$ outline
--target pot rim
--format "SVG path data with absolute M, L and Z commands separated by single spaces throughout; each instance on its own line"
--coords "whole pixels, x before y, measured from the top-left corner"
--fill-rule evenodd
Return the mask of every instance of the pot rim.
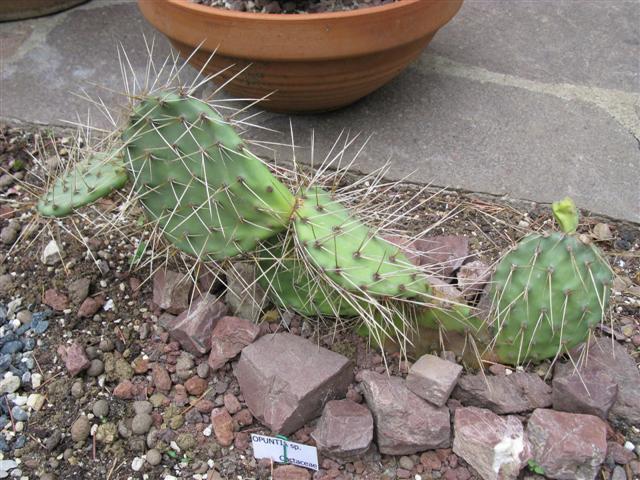
M 221 7 L 215 7 L 193 3 L 189 0 L 165 0 L 169 3 L 181 6 L 181 7 L 208 15 L 218 16 L 241 21 L 245 20 L 249 21 L 256 20 L 274 22 L 300 22 L 323 21 L 337 19 L 355 18 L 366 15 L 371 15 L 382 14 L 392 10 L 405 7 L 410 4 L 429 1 L 434 4 L 433 0 L 397 0 L 389 4 L 362 8 L 346 11 L 315 13 L 296 14 L 280 13 L 265 13 L 243 12 L 231 10 Z
M 257 61 L 280 62 L 286 61 L 301 62 L 329 60 L 339 60 L 368 56 L 418 42 L 426 43 L 433 34 L 456 14 L 464 0 L 400 0 L 390 4 L 348 11 L 312 14 L 272 14 L 239 12 L 192 3 L 188 0 L 138 0 L 138 6 L 147 20 L 183 51 L 203 46 L 205 51 L 218 51 L 220 55 L 253 62 Z

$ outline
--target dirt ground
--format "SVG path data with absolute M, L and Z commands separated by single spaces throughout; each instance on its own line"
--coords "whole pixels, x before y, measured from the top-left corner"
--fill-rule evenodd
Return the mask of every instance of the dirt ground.
M 151 303 L 151 282 L 138 283 L 148 277 L 149 271 L 132 271 L 130 264 L 135 254 L 135 245 L 117 236 L 105 236 L 96 225 L 77 219 L 76 223 L 39 220 L 30 235 L 22 235 L 14 245 L 0 244 L 0 275 L 11 275 L 0 291 L 0 303 L 5 304 L 17 297 L 22 298 L 22 306 L 34 313 L 49 309 L 42 303 L 45 290 L 53 288 L 64 293 L 73 279 L 90 278 L 92 296 L 102 295 L 113 302 L 113 308 L 82 320 L 75 315 L 78 305 L 71 305 L 68 312 L 52 314 L 48 330 L 38 338 L 34 355 L 44 383 L 36 390 L 46 396 L 45 407 L 30 417 L 23 433 L 28 437 L 24 447 L 4 453 L 4 458 L 20 458 L 22 471 L 29 478 L 92 479 L 163 478 L 167 473 L 179 478 L 268 478 L 271 467 L 255 460 L 248 449 L 248 433 L 270 433 L 255 421 L 239 430 L 246 435 L 231 448 L 223 448 L 201 431 L 207 415 L 197 416 L 188 404 L 177 406 L 165 402 L 159 408 L 160 418 L 156 418 L 158 447 L 164 453 L 162 463 L 135 473 L 131 467 L 134 457 L 144 454 L 149 445 L 149 437 L 121 434 L 117 420 L 132 416 L 132 401 L 115 398 L 112 391 L 122 377 L 116 369 L 106 369 L 106 380 L 88 376 L 69 377 L 56 351 L 59 345 L 71 339 L 88 348 L 105 364 L 123 357 L 128 363 L 140 358 L 166 363 L 170 372 L 177 360 L 176 348 L 153 322 L 158 309 Z M 491 265 L 503 251 L 528 232 L 548 228 L 552 223 L 549 206 L 445 190 L 406 219 L 406 229 L 416 233 L 455 211 L 454 215 L 431 233 L 469 236 L 471 252 Z M 640 333 L 640 229 L 636 226 L 582 212 L 579 233 L 602 248 L 617 276 L 611 302 L 611 323 L 600 328 L 599 335 L 611 335 L 627 347 L 629 352 L 640 364 L 640 345 L 634 343 Z M 46 142 L 45 152 L 65 151 L 64 136 L 57 135 L 54 143 L 48 143 L 45 131 L 1 125 L 0 130 L 0 167 L 19 178 L 28 179 L 33 163 L 32 155 L 42 156 L 34 146 L 34 133 Z M 380 366 L 381 356 L 367 348 L 365 341 L 347 329 L 336 330 L 327 321 L 312 324 L 310 338 L 329 348 L 352 357 L 359 366 Z M 396 478 L 399 457 L 372 454 L 360 461 L 337 465 L 326 461 L 316 478 Z M 110 414 L 100 422 L 112 424 L 119 431 L 111 442 L 74 442 L 67 433 L 80 412 L 91 412 L 95 399 L 107 399 Z M 26 186 L 5 176 L 0 181 L 0 230 L 16 219 L 24 229 L 35 219 Z M 210 391 L 207 396 L 216 405 L 227 391 L 241 398 L 239 387 L 229 367 L 209 376 Z M 420 478 L 464 478 L 445 473 L 466 468 L 471 478 L 478 477 L 450 452 L 444 452 L 442 469 Z M 43 264 L 40 258 L 43 247 L 53 238 L 62 246 L 65 260 L 54 268 Z M 277 323 L 268 327 L 301 331 L 305 323 L 297 317 L 288 325 Z M 624 427 L 616 433 L 638 444 L 640 431 Z M 395 191 L 400 197 L 412 194 L 419 187 L 406 183 Z M 294 439 L 309 442 L 310 426 L 294 434 Z M 91 253 L 73 237 L 85 236 Z M 391 370 L 397 372 L 399 359 L 392 356 Z M 64 433 L 57 443 L 50 440 L 56 431 Z M 416 454 L 410 460 L 418 466 L 420 459 Z M 609 476 L 605 466 L 602 479 Z M 327 476 L 337 470 L 338 477 Z M 98 208 L 110 207 L 109 201 Z

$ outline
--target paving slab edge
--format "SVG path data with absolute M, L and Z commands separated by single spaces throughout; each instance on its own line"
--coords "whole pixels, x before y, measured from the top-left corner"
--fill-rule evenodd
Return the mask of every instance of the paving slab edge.
M 489 192 L 476 191 L 467 189 L 440 185 L 428 184 L 429 191 L 440 191 L 443 193 L 453 193 L 471 196 L 480 200 L 491 202 L 502 202 L 516 207 L 527 208 L 534 206 L 551 206 L 550 202 L 539 201 L 525 198 L 516 198 L 503 194 L 496 194 Z M 8 117 L 0 116 L 0 123 L 4 123 L 11 126 L 27 129 L 38 129 L 47 128 L 51 129 L 58 134 L 67 134 L 71 135 L 77 131 L 74 127 L 65 125 L 57 124 L 34 122 L 29 122 L 19 119 Z M 583 218 L 596 218 L 605 222 L 611 222 L 620 225 L 632 228 L 640 228 L 640 221 L 619 218 L 580 207 L 580 212 Z M 412 181 L 404 179 L 399 183 L 403 184 L 421 187 L 427 186 L 427 184 L 423 182 Z M 366 173 L 358 169 L 350 169 L 350 174 L 359 177 L 364 177 Z M 287 165 L 292 166 L 288 161 L 280 159 L 279 162 Z M 393 179 L 385 177 L 385 180 L 392 181 Z

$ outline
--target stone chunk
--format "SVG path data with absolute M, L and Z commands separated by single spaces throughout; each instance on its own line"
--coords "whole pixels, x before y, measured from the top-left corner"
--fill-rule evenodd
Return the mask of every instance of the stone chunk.
M 266 335 L 242 350 L 242 354 L 234 370 L 247 406 L 255 417 L 274 431 L 285 435 L 294 432 L 310 420 L 320 415 L 326 402 L 332 399 L 345 397 L 349 384 L 353 381 L 353 366 L 346 357 L 322 348 L 303 338 L 286 333 Z
M 516 479 L 520 471 L 531 457 L 531 451 L 530 446 L 524 435 L 524 430 L 521 421 L 515 416 L 500 417 L 489 410 L 473 407 L 462 407 L 455 410 L 453 451 L 478 471 L 484 480 L 501 480 Z
M 73 343 L 67 347 L 60 345 L 57 351 L 64 363 L 70 375 L 74 376 L 90 367 L 91 362 L 87 356 L 83 347 L 76 343 Z
M 462 372 L 462 367 L 457 364 L 432 355 L 427 354 L 419 358 L 410 368 L 406 381 L 406 385 L 413 393 L 437 406 L 441 406 L 445 405 L 459 378 Z
M 624 347 L 609 338 L 595 338 L 588 348 L 588 352 L 584 366 L 580 370 L 581 374 L 588 372 L 603 372 L 611 377 L 618 387 L 617 397 L 609 412 L 609 420 L 626 423 L 630 425 L 640 425 L 640 373 L 633 358 L 629 355 Z M 573 373 L 574 367 L 570 364 L 558 365 L 553 376 L 565 376 Z M 581 346 L 575 354 L 580 355 L 580 350 L 586 347 Z
M 491 270 L 483 261 L 475 260 L 461 266 L 457 274 L 458 283 L 458 287 L 462 292 L 465 297 L 470 301 L 483 291 L 489 279 Z
M 411 246 L 414 249 L 420 254 L 420 265 L 431 267 L 435 274 L 447 277 L 451 277 L 454 271 L 460 268 L 469 255 L 468 237 L 456 235 L 443 235 L 441 236 L 431 236 L 415 240 Z
M 63 255 L 61 250 L 56 241 L 53 238 L 45 247 L 42 253 L 41 258 L 42 263 L 46 265 L 54 265 L 58 263 L 62 260 Z
M 605 458 L 607 450 L 607 443 L 606 438 L 607 426 L 600 418 L 590 415 L 559 412 L 547 409 L 537 409 L 532 413 L 527 426 L 527 435 L 532 447 L 533 458 L 544 470 L 546 477 L 563 480 L 593 480 L 598 473 L 599 469 Z
M 210 368 L 215 371 L 220 368 L 227 362 L 239 354 L 242 349 L 253 342 L 257 337 L 260 330 L 258 326 L 250 321 L 237 317 L 225 316 L 218 322 L 213 331 L 211 338 L 211 350 L 208 361 Z
M 506 414 L 524 412 L 551 406 L 551 388 L 534 373 L 516 373 L 506 376 L 463 375 L 451 395 L 465 406 L 474 406 L 491 410 L 498 414 Z
M 618 386 L 609 375 L 602 371 L 571 372 L 566 369 L 564 374 L 555 375 L 552 384 L 553 389 L 552 396 L 553 407 L 555 410 L 594 415 L 606 420 L 609 412 L 617 397 Z
M 367 404 L 371 410 L 375 421 L 377 442 L 380 453 L 394 455 L 407 455 L 426 450 L 449 447 L 451 442 L 451 435 L 449 411 L 447 407 L 436 407 L 420 398 L 408 389 L 403 379 L 389 376 L 370 371 L 363 371 L 361 375 L 363 391 Z
M 311 473 L 307 470 L 301 467 L 297 467 L 293 465 L 285 465 L 277 467 L 274 471 L 273 480 L 311 480 Z
M 67 296 L 59 292 L 55 289 L 52 288 L 45 291 L 44 298 L 44 303 L 49 306 L 53 309 L 59 311 L 63 311 L 69 307 L 69 300 Z
M 217 440 L 220 445 L 226 447 L 230 446 L 233 442 L 234 435 L 233 430 L 233 420 L 225 408 L 215 408 L 211 413 L 211 420 L 213 429 Z
M 183 349 L 195 355 L 204 354 L 209 352 L 212 332 L 219 319 L 225 315 L 227 311 L 226 305 L 220 301 L 213 295 L 206 293 L 193 302 L 190 308 L 186 310 L 176 317 L 164 315 L 159 318 L 158 322 L 169 334 L 173 339 L 179 342 Z
M 191 289 L 192 283 L 191 279 L 187 276 L 174 271 L 161 269 L 154 274 L 153 283 L 153 302 L 161 308 L 173 314 L 178 314 L 188 308 L 189 304 L 189 294 Z
M 74 280 L 70 283 L 68 289 L 68 294 L 70 299 L 72 303 L 77 305 L 84 301 L 87 297 L 89 293 L 91 282 L 90 278 L 83 278 L 85 277 Z
M 319 452 L 327 456 L 345 459 L 357 457 L 367 452 L 371 446 L 373 438 L 373 417 L 369 409 L 362 405 L 346 399 L 344 400 L 333 400 L 328 402 L 325 407 L 321 418 L 311 435 L 314 439 Z
M 255 267 L 245 263 L 233 262 L 229 267 L 225 269 L 226 285 L 225 303 L 227 304 L 234 315 L 255 322 L 259 320 L 266 297 L 266 293 L 256 280 Z

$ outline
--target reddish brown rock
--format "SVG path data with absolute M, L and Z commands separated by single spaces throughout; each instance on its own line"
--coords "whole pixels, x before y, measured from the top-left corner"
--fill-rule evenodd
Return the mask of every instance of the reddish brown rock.
M 444 235 L 440 236 L 432 236 L 415 240 L 412 245 L 413 249 L 419 253 L 420 265 L 429 267 L 435 274 L 447 277 L 451 277 L 454 271 L 460 268 L 469 255 L 468 242 L 468 238 L 464 236 L 450 235 Z
M 640 425 L 640 374 L 635 361 L 628 353 L 625 348 L 612 339 L 603 337 L 596 337 L 590 344 L 585 358 L 584 365 L 580 370 L 581 375 L 587 372 L 603 372 L 611 377 L 618 387 L 616 400 L 610 410 L 608 418 L 615 422 L 623 422 L 629 425 Z M 557 366 L 553 377 L 573 374 L 574 368 L 572 363 Z M 577 349 L 575 358 L 579 358 L 585 345 Z
M 555 410 L 593 415 L 606 419 L 611 408 L 616 400 L 618 387 L 611 377 L 603 371 L 587 371 L 580 373 L 567 371 L 566 374 L 558 374 L 554 377 L 552 385 L 553 389 L 552 396 L 553 407 Z
M 211 413 L 211 420 L 214 433 L 219 444 L 225 447 L 229 446 L 233 443 L 234 433 L 233 420 L 225 408 L 215 408 Z
M 171 390 L 172 382 L 169 374 L 167 370 L 161 365 L 157 364 L 153 366 L 152 373 L 152 380 L 153 384 L 157 390 L 163 393 L 167 393 Z
M 613 442 L 609 442 L 607 448 L 607 459 L 609 459 L 613 462 L 621 465 L 625 465 L 635 460 L 636 456 L 634 452 L 617 443 Z
M 483 261 L 476 260 L 462 265 L 456 275 L 458 282 L 458 289 L 462 291 L 463 295 L 470 300 L 474 298 L 483 291 L 490 277 L 491 269 Z
M 292 465 L 284 465 L 277 467 L 274 471 L 273 480 L 311 480 L 311 473 L 307 470 L 303 468 Z
M 75 376 L 79 373 L 89 368 L 91 362 L 87 356 L 83 347 L 77 343 L 73 343 L 68 346 L 60 345 L 57 351 L 65 365 L 66 368 L 71 376 Z
M 205 391 L 208 385 L 207 381 L 197 376 L 194 376 L 185 381 L 184 386 L 187 392 L 191 395 L 198 396 L 202 395 Z
M 437 406 L 441 406 L 445 405 L 459 378 L 462 372 L 462 366 L 457 364 L 440 358 L 433 355 L 423 355 L 410 367 L 408 375 L 406 379 L 406 385 L 413 393 Z
M 459 400 L 463 405 L 489 409 L 498 414 L 506 414 L 524 412 L 540 408 L 551 406 L 551 388 L 534 373 L 515 373 L 505 376 L 463 375 L 459 380 L 457 385 L 452 394 L 453 398 Z
M 607 450 L 606 434 L 607 428 L 605 423 L 600 418 L 590 415 L 559 412 L 547 409 L 537 409 L 532 413 L 527 426 L 527 436 L 532 446 L 533 460 L 543 468 L 546 476 L 550 478 L 564 480 L 594 480 L 605 458 Z
M 406 455 L 430 449 L 449 447 L 451 440 L 449 410 L 445 407 L 436 407 L 422 399 L 409 390 L 402 379 L 369 371 L 365 371 L 360 374 L 365 398 L 375 420 L 377 442 L 380 453 L 394 455 Z
M 501 417 L 488 410 L 475 407 L 461 407 L 455 411 L 453 451 L 473 467 L 481 475 L 484 480 L 501 480 L 516 479 L 520 471 L 531 457 L 531 448 L 525 437 L 522 422 L 514 416 Z
M 319 416 L 325 403 L 331 399 L 344 397 L 353 378 L 353 368 L 351 363 L 346 357 L 320 347 L 306 339 L 286 333 L 266 335 L 243 349 L 240 359 L 234 369 L 245 401 L 252 414 L 273 431 L 286 435 L 295 431 L 310 420 Z
M 178 314 L 188 308 L 189 304 L 189 296 L 192 284 L 190 277 L 174 271 L 161 269 L 154 274 L 153 281 L 153 302 L 161 308 L 173 314 Z
M 135 374 L 139 374 L 138 375 L 146 373 L 149 369 L 149 360 L 142 357 L 142 356 L 138 356 L 132 363 L 132 366 Z
M 69 300 L 67 296 L 59 292 L 55 289 L 52 288 L 45 291 L 44 298 L 44 303 L 53 309 L 59 311 L 63 311 L 69 307 Z
M 231 393 L 226 393 L 223 398 L 225 408 L 229 411 L 232 415 L 240 411 L 242 407 L 236 396 Z
M 373 417 L 369 409 L 364 406 L 349 400 L 332 400 L 326 404 L 321 418 L 311 435 L 315 441 L 319 452 L 323 455 L 345 459 L 359 456 L 367 452 L 371 446 L 373 438 Z
M 105 300 L 103 296 L 98 296 L 96 297 L 89 297 L 84 300 L 80 306 L 78 310 L 77 314 L 79 318 L 87 318 L 91 317 L 97 313 L 104 304 Z
M 208 361 L 210 368 L 215 371 L 220 368 L 228 361 L 238 355 L 243 348 L 250 344 L 258 337 L 260 327 L 249 321 L 238 317 L 226 316 L 219 320 L 212 332 L 211 339 L 211 350 Z
M 242 409 L 238 412 L 232 417 L 235 422 L 241 427 L 247 426 L 253 424 L 253 417 L 249 409 L 244 408 L 246 409 Z
M 214 407 L 214 405 L 212 401 L 205 399 L 201 399 L 195 406 L 196 410 L 201 413 L 210 414 Z
M 135 384 L 133 384 L 130 380 L 126 380 L 121 382 L 115 387 L 113 391 L 113 395 L 118 398 L 128 400 L 132 399 L 138 394 L 138 390 Z
M 434 470 L 439 470 L 442 466 L 442 462 L 435 451 L 428 451 L 421 454 L 420 458 L 420 462 L 422 465 L 428 472 Z
M 177 317 L 161 316 L 158 320 L 159 324 L 168 331 L 169 335 L 175 340 L 179 342 L 183 349 L 195 355 L 205 354 L 209 352 L 212 332 L 217 323 L 226 313 L 227 307 L 213 295 L 207 293 L 195 300 L 191 307 L 183 312 Z

